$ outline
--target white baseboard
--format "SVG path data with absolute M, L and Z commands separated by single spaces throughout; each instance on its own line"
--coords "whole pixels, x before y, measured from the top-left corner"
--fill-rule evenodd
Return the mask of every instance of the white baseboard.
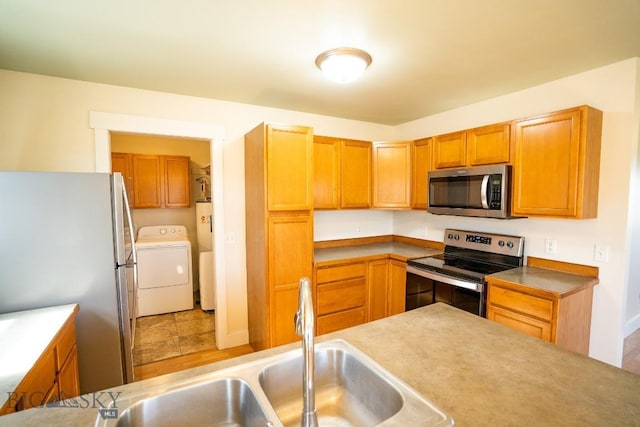
M 249 337 L 248 330 L 244 330 L 231 333 L 223 336 L 220 333 L 220 336 L 216 336 L 216 347 L 220 350 L 239 346 L 244 345 L 249 343 Z
M 640 328 L 640 314 L 638 314 L 631 319 L 625 324 L 623 329 L 624 337 L 625 338 L 627 337 Z

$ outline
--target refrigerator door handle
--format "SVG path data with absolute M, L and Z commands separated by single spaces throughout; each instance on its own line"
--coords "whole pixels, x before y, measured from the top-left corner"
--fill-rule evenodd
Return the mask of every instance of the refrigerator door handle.
M 131 259 L 127 261 L 127 266 L 133 268 L 133 296 L 132 300 L 133 304 L 131 308 L 131 317 L 132 321 L 131 328 L 131 341 L 130 345 L 132 352 L 134 347 L 136 329 L 137 309 L 138 280 L 137 259 L 137 250 L 135 244 L 135 232 L 127 192 L 123 176 L 122 189 L 124 206 L 124 210 L 127 218 L 129 237 L 131 244 Z

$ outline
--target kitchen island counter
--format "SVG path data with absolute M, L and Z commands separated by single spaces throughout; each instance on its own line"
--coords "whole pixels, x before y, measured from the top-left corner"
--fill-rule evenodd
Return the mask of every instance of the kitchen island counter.
M 344 339 L 366 353 L 381 365 L 413 387 L 455 419 L 456 425 L 465 426 L 569 426 L 636 425 L 640 419 L 640 377 L 590 358 L 561 348 L 443 304 L 439 303 L 319 337 L 318 341 L 336 338 Z M 93 425 L 98 414 L 97 407 L 83 408 L 46 408 L 30 410 L 0 418 L 0 425 L 46 425 L 50 426 Z M 121 397 L 140 391 L 299 347 L 296 343 L 111 389 L 112 396 L 122 392 Z M 109 395 L 100 396 L 103 403 L 109 403 Z M 95 402 L 92 397 L 85 397 L 86 401 Z

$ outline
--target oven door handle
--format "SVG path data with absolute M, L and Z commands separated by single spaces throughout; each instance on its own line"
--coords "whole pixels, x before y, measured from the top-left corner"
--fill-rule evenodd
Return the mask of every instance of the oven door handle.
M 478 283 L 470 282 L 426 270 L 421 269 L 414 267 L 410 265 L 407 265 L 406 271 L 413 274 L 436 281 L 459 287 L 467 289 L 478 292 L 482 292 L 484 287 L 484 283 Z

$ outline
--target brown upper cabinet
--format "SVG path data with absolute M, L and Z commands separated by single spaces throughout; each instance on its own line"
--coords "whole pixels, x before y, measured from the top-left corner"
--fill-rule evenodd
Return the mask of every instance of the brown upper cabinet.
M 133 207 L 134 200 L 133 191 L 133 174 L 132 155 L 128 153 L 115 153 L 111 153 L 111 165 L 112 172 L 120 172 L 123 177 L 129 203 L 130 207 Z
M 430 168 L 431 160 L 431 138 L 416 140 L 412 145 L 412 163 L 411 186 L 411 207 L 414 209 L 426 209 L 428 201 L 428 172 Z
M 513 186 L 513 202 L 512 211 L 513 215 L 559 217 L 582 219 L 597 217 L 600 153 L 602 126 L 602 112 L 587 106 L 579 107 L 516 121 L 514 125 L 515 152 Z
M 365 208 L 371 207 L 371 167 L 372 151 L 371 142 L 320 136 L 313 136 L 313 150 L 314 156 L 313 162 L 314 168 L 313 176 L 314 209 Z
M 112 153 L 112 171 L 123 173 L 131 207 L 136 208 L 162 208 L 189 207 L 191 196 L 190 167 L 190 158 L 186 156 L 170 156 L 147 154 Z
M 340 205 L 341 157 L 341 152 L 342 140 L 334 138 L 319 136 L 314 136 L 313 145 L 314 159 L 314 209 L 338 209 Z
M 402 141 L 400 142 L 374 142 L 372 146 L 373 150 L 372 169 L 373 207 L 390 209 L 409 208 L 411 205 L 411 174 L 412 141 Z
M 267 184 L 267 206 L 269 211 L 310 210 L 313 206 L 313 139 L 312 128 L 301 126 L 266 125 Z
M 433 169 L 439 169 L 485 165 L 492 164 L 509 163 L 511 150 L 510 123 L 502 123 L 433 137 Z

